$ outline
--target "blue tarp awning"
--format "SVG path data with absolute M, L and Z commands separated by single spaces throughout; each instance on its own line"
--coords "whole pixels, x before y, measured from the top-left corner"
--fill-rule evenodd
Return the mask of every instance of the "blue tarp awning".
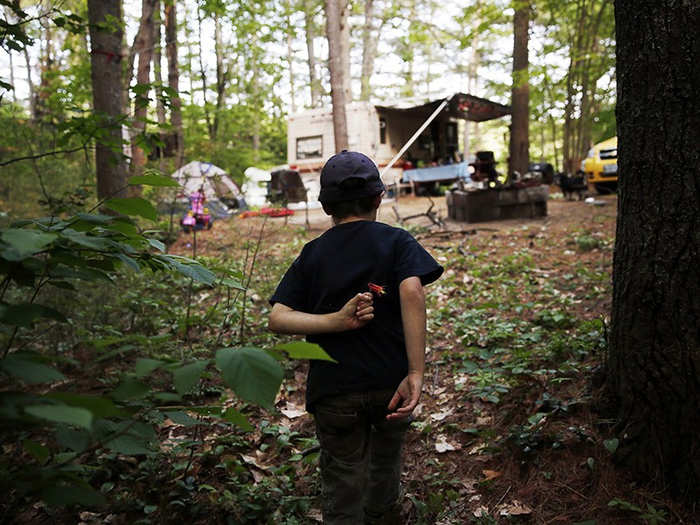
M 403 173 L 403 181 L 423 182 L 436 181 L 451 180 L 459 178 L 463 179 L 467 182 L 471 180 L 466 162 L 455 164 L 406 170 Z

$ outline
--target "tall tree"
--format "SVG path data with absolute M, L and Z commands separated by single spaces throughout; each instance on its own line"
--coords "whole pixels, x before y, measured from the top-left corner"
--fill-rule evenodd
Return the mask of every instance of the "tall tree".
M 610 70 L 612 55 L 612 39 L 613 24 L 609 22 L 612 18 L 610 11 L 612 0 L 577 0 L 565 3 L 549 0 L 547 5 L 553 19 L 558 21 L 556 32 L 561 33 L 566 42 L 569 63 L 565 78 L 566 92 L 566 102 L 564 107 L 563 156 L 564 170 L 571 173 L 575 170 L 591 143 L 591 130 L 597 104 L 596 98 L 597 84 L 602 75 Z
M 165 24 L 166 50 L 168 66 L 168 85 L 171 91 L 171 125 L 175 133 L 176 157 L 176 167 L 179 168 L 183 164 L 184 158 L 184 140 L 182 119 L 181 101 L 179 87 L 179 72 L 177 38 L 177 19 L 176 4 L 175 0 L 165 0 Z
M 154 42 L 153 57 L 154 76 L 156 96 L 156 112 L 158 124 L 161 131 L 160 136 L 162 142 L 166 141 L 166 136 L 162 131 L 166 126 L 166 112 L 163 97 L 164 92 L 162 88 L 163 84 L 162 71 L 162 10 L 160 0 L 155 0 L 153 27 Z M 163 147 L 160 150 L 160 169 L 163 170 Z
M 305 35 L 307 54 L 307 59 L 309 74 L 309 83 L 311 103 L 311 107 L 319 107 L 321 103 L 321 84 L 318 76 L 317 65 L 317 61 L 314 43 L 315 38 L 318 34 L 317 26 L 314 19 L 316 11 L 317 3 L 315 0 L 303 0 Z
M 296 96 L 296 78 L 294 64 L 294 49 L 293 45 L 296 31 L 291 19 L 292 11 L 292 6 L 289 0 L 285 0 L 284 5 L 284 22 L 285 26 L 284 30 L 286 38 L 287 50 L 287 64 L 290 88 L 290 110 L 292 114 L 297 113 Z
M 126 169 L 124 157 L 121 151 L 122 139 L 122 70 L 120 66 L 122 38 L 122 13 L 120 0 L 88 0 L 88 14 L 91 45 L 91 75 L 93 91 L 93 108 L 103 130 L 99 136 L 96 146 L 97 194 L 99 198 L 124 195 L 126 187 Z
M 198 49 L 198 54 L 200 70 L 200 76 L 202 84 L 203 109 L 209 135 L 210 139 L 213 135 L 213 123 L 210 115 L 209 106 L 207 98 L 208 94 L 207 77 L 202 47 L 203 35 L 203 22 L 202 9 L 198 2 L 196 6 L 197 15 L 199 44 Z
M 512 81 L 510 151 L 509 166 L 509 175 L 514 171 L 524 174 L 528 171 L 529 155 L 529 115 L 528 40 L 529 18 L 530 6 L 528 1 L 518 1 L 515 6 L 514 26 L 513 71 Z
M 134 105 L 131 154 L 132 152 L 131 169 L 131 175 L 139 175 L 146 162 L 146 156 L 144 150 L 139 144 L 139 136 L 145 132 L 148 109 L 148 86 L 150 82 L 150 70 L 152 61 L 154 45 L 154 14 L 157 0 L 142 0 L 142 9 L 139 36 L 135 43 L 136 50 L 138 54 L 138 62 L 136 80 L 139 87 L 134 98 Z
M 346 78 L 350 72 L 344 68 L 345 60 L 344 55 L 347 51 L 344 46 L 345 39 L 342 32 L 347 31 L 348 16 L 348 0 L 326 0 L 326 31 L 329 47 L 329 64 L 331 83 L 331 94 L 333 110 L 333 120 L 334 134 L 336 153 L 348 148 L 348 132 L 346 112 L 346 105 L 348 101 L 346 90 L 347 82 Z
M 700 449 L 698 438 L 700 426 L 700 219 L 700 79 L 697 62 L 700 52 L 696 31 L 700 24 L 700 4 L 693 0 L 616 0 L 618 104 L 617 109 L 620 185 L 619 209 L 614 259 L 612 321 L 610 340 L 608 386 L 617 401 L 622 457 L 648 479 L 659 480 L 696 502 L 700 494 Z
M 217 139 L 224 106 L 227 86 L 230 74 L 230 68 L 224 64 L 224 57 L 225 53 L 222 26 L 222 18 L 220 13 L 215 11 L 213 14 L 215 26 L 215 47 L 216 69 L 216 103 L 214 116 L 211 131 L 211 140 Z

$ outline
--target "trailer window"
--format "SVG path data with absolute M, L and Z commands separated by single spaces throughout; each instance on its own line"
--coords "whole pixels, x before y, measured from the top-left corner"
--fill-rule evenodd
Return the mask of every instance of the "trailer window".
M 382 144 L 386 144 L 386 139 L 387 123 L 385 118 L 384 117 L 380 117 L 379 121 L 380 143 Z
M 319 136 L 300 137 L 296 139 L 296 156 L 297 160 L 316 158 L 322 158 L 323 154 L 322 147 L 322 135 L 317 135 Z

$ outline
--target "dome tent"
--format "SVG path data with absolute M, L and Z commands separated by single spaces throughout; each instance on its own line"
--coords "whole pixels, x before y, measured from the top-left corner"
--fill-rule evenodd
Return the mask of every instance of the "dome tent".
M 192 161 L 174 172 L 171 176 L 180 184 L 185 197 L 197 191 L 201 188 L 212 213 L 220 218 L 231 215 L 236 211 L 247 208 L 241 191 L 237 184 L 231 179 L 227 172 L 211 163 L 200 161 Z

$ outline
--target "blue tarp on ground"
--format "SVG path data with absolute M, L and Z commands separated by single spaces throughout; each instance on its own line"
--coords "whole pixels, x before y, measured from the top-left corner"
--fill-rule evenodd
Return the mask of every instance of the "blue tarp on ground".
M 403 181 L 423 182 L 449 180 L 460 178 L 468 182 L 470 181 L 470 176 L 465 162 L 455 164 L 431 167 L 420 168 L 403 171 Z

